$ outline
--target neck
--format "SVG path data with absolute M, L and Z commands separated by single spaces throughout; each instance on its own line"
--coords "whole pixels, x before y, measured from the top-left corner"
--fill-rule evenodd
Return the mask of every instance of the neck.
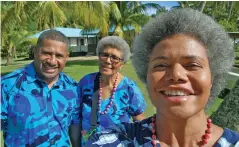
M 105 86 L 103 87 L 108 86 L 113 87 L 115 80 L 117 76 L 117 73 L 113 74 L 115 75 L 107 76 L 102 74 L 101 76 L 102 82 L 102 84 Z
M 201 112 L 200 112 L 196 115 L 186 119 L 182 118 L 176 118 L 174 117 L 170 118 L 164 115 L 157 113 L 156 118 L 156 130 L 158 138 L 162 145 L 163 144 L 168 145 L 174 147 L 190 147 L 199 146 L 197 145 L 202 139 L 202 137 L 205 133 L 206 128 L 207 130 L 207 117 L 203 109 Z
M 51 79 L 44 79 L 44 81 L 48 86 L 49 89 L 52 88 L 52 87 L 56 82 L 57 81 L 59 76 L 55 77 L 57 78 Z

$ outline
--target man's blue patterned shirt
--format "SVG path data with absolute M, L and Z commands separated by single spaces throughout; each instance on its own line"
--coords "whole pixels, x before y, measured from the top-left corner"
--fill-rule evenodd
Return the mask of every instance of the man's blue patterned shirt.
M 63 73 L 59 74 L 58 81 L 49 89 L 46 83 L 37 77 L 33 64 L 32 63 L 23 68 L 15 71 L 1 78 L 1 129 L 4 134 L 5 145 L 11 147 L 21 147 L 25 146 L 32 147 L 68 147 L 70 144 L 68 133 L 68 128 L 71 124 L 75 124 L 79 123 L 79 101 L 77 94 L 77 85 L 75 81 Z

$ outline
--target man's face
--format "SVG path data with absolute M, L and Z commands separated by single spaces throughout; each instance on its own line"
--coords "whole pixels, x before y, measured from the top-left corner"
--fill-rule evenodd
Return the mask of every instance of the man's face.
M 38 47 L 34 53 L 35 60 L 34 58 L 34 66 L 37 73 L 40 78 L 48 83 L 49 82 L 51 82 L 57 80 L 59 73 L 62 71 L 69 56 L 69 54 L 67 48 L 67 44 L 65 44 L 65 43 L 53 40 L 44 40 L 43 46 L 39 48 Z

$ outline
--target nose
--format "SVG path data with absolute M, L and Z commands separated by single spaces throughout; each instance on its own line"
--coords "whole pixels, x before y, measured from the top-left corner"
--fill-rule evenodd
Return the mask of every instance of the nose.
M 50 65 L 55 66 L 57 64 L 57 60 L 55 55 L 50 56 L 47 60 L 47 63 Z
M 167 75 L 167 80 L 174 83 L 184 83 L 186 82 L 188 78 L 187 77 L 187 72 L 184 67 L 180 64 L 175 64 L 175 66 L 174 64 L 168 72 Z
M 111 63 L 111 56 L 108 56 L 106 60 L 107 63 Z

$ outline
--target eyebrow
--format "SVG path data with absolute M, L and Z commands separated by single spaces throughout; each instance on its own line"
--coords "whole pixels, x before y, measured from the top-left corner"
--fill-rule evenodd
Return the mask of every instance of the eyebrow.
M 112 56 L 119 58 L 122 58 L 117 56 L 117 55 L 106 53 L 102 52 L 102 53 L 107 55 Z
M 196 60 L 200 60 L 204 61 L 204 58 L 201 57 L 196 55 L 187 55 L 189 56 L 184 56 L 183 58 Z
M 157 60 L 166 60 L 170 58 L 166 56 L 159 56 L 155 57 L 155 58 L 151 60 L 151 62 Z
M 188 56 L 184 56 L 181 58 L 188 59 L 196 60 L 200 60 L 204 61 L 204 58 L 201 57 L 196 55 L 186 55 Z M 159 56 L 155 57 L 155 58 L 151 60 L 151 62 L 157 60 L 166 60 L 170 58 L 167 56 Z

